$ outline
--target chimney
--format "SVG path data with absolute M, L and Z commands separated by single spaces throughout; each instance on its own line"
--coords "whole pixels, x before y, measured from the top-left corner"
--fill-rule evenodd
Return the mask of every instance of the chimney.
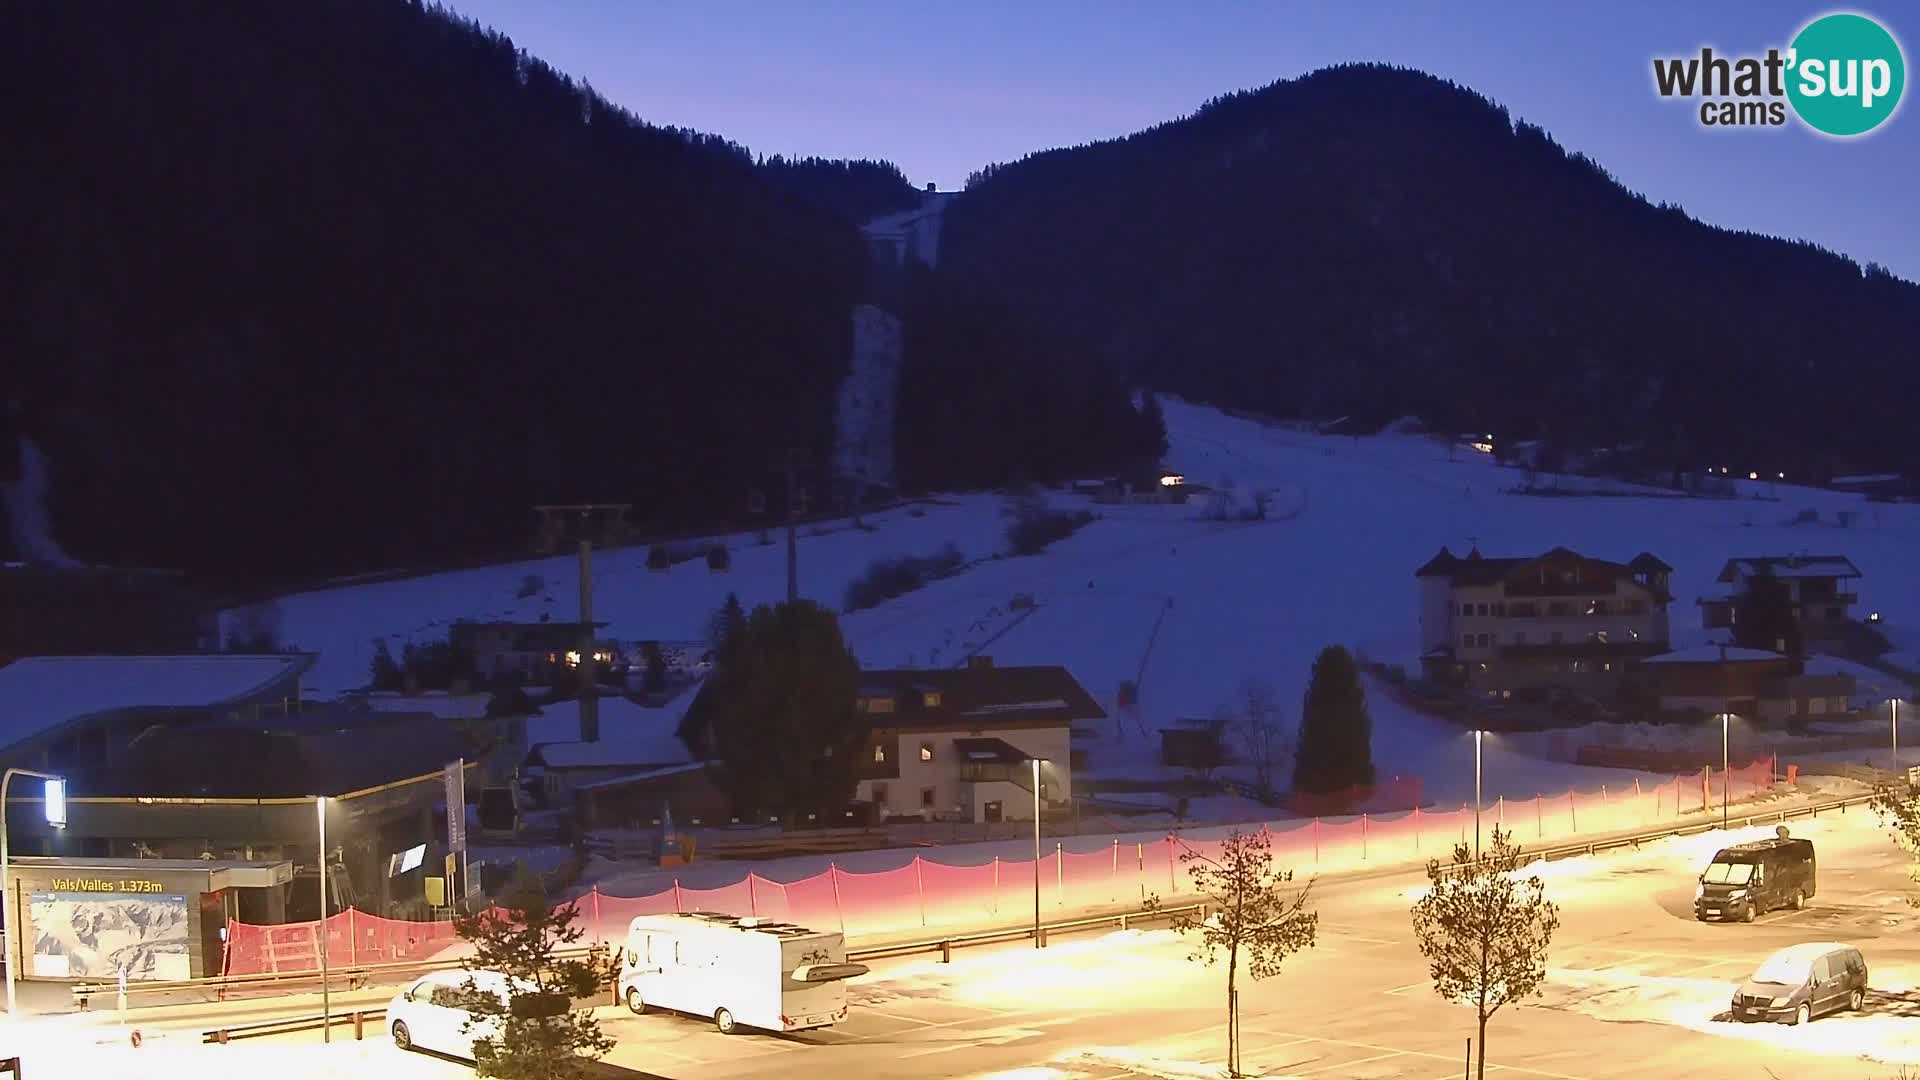
M 966 667 L 971 670 L 979 670 L 990 669 L 994 666 L 991 656 L 977 654 L 968 658 Z
M 925 192 L 931 194 L 936 193 L 936 184 L 933 182 L 929 182 L 925 184 Z

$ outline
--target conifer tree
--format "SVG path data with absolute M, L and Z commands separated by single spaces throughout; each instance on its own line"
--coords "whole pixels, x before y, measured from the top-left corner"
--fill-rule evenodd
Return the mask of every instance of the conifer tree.
M 1371 753 L 1371 723 L 1356 665 L 1350 653 L 1340 645 L 1325 647 L 1316 659 L 1303 705 L 1294 776 L 1294 790 L 1316 794 L 1334 793 L 1371 785 L 1375 777 Z

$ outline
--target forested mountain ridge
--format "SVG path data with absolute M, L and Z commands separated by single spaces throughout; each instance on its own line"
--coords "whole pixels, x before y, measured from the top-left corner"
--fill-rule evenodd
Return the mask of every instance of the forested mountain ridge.
M 631 501 L 635 521 L 668 526 L 738 516 L 776 446 L 799 445 L 825 456 L 864 260 L 857 229 L 819 195 L 794 191 L 725 139 L 643 123 L 490 31 L 405 0 L 344 0 L 322 5 L 29 5 L 8 20 L 19 49 L 4 72 L 17 152 L 0 156 L 0 200 L 17 209 L 0 262 L 0 310 L 22 425 L 49 459 L 54 525 L 68 551 L 85 561 L 178 567 L 227 581 L 280 581 L 519 548 L 533 533 L 532 503 Z
M 1214 100 L 1191 116 L 1119 139 L 1041 153 L 978 173 L 948 209 L 941 272 L 1081 353 L 1137 380 L 1199 400 L 1287 415 L 1381 421 L 1415 413 L 1446 429 L 1549 439 L 1566 447 L 1641 445 L 1648 460 L 1691 469 L 1726 458 L 1807 476 L 1848 466 L 1920 466 L 1901 431 L 1918 378 L 1920 287 L 1809 244 L 1713 228 L 1622 188 L 1601 167 L 1477 94 L 1420 72 L 1352 64 Z

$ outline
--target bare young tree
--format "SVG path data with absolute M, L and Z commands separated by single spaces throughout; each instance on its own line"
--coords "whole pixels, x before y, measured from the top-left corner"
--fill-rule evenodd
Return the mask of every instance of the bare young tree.
M 1295 733 L 1284 723 L 1276 691 L 1270 683 L 1256 677 L 1247 677 L 1239 686 L 1232 711 L 1232 732 L 1246 762 L 1253 770 L 1255 786 L 1262 801 L 1272 803 L 1276 797 L 1274 777 L 1290 772 Z
M 1544 884 L 1538 876 L 1517 877 L 1526 862 L 1510 831 L 1495 828 L 1490 846 L 1477 861 L 1468 845 L 1456 843 L 1450 866 L 1430 859 L 1427 868 L 1429 888 L 1411 910 L 1418 947 L 1427 960 L 1436 991 L 1445 999 L 1475 1007 L 1478 1023 L 1477 1076 L 1485 1080 L 1486 1023 L 1502 1006 L 1537 994 L 1545 977 L 1549 942 L 1559 923 L 1556 905 L 1544 898 Z
M 1909 876 L 1920 884 L 1920 789 L 1903 780 L 1893 785 L 1882 785 L 1876 788 L 1871 806 L 1882 823 L 1913 862 L 1909 867 Z M 1920 895 L 1909 895 L 1906 900 L 1910 906 L 1920 907 Z
M 1315 944 L 1318 915 L 1308 908 L 1311 880 L 1296 891 L 1288 888 L 1294 872 L 1275 868 L 1269 835 L 1264 829 L 1250 832 L 1235 830 L 1225 840 L 1217 858 L 1187 846 L 1179 857 L 1209 913 L 1204 919 L 1186 913 L 1173 919 L 1176 932 L 1199 934 L 1191 959 L 1211 966 L 1224 955 L 1227 967 L 1228 1036 L 1227 1075 L 1241 1078 L 1237 976 L 1242 964 L 1256 981 L 1277 975 L 1285 958 Z M 1148 911 L 1159 908 L 1158 896 L 1148 898 Z

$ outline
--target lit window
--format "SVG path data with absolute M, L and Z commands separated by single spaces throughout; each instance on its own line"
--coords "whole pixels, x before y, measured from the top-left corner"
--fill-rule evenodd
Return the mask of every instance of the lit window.
M 873 761 L 877 764 L 885 764 L 887 760 L 886 747 L 882 744 L 876 744 L 873 748 Z
M 942 699 L 941 693 L 936 690 L 931 690 L 923 693 L 923 705 L 927 708 L 940 708 Z
M 929 762 L 933 761 L 934 755 L 933 745 L 929 743 L 921 743 L 919 750 L 919 757 L 922 762 Z

